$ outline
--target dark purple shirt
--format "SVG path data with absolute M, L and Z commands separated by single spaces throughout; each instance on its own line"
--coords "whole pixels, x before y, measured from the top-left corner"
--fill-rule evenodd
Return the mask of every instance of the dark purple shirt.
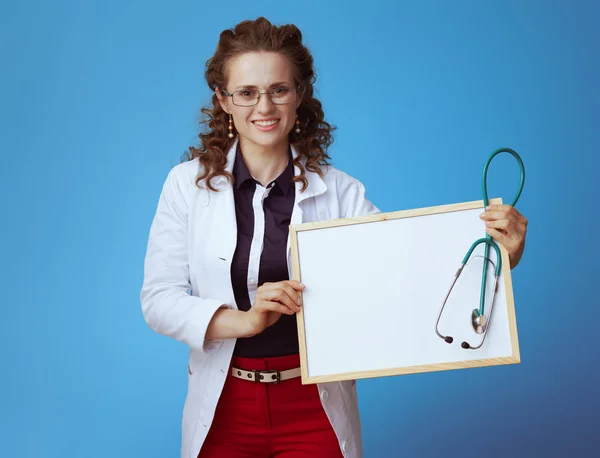
M 258 279 L 258 287 L 267 282 L 276 282 L 289 279 L 287 263 L 287 243 L 289 228 L 295 197 L 294 171 L 291 153 L 288 164 L 284 171 L 266 187 L 271 187 L 269 193 L 262 203 L 265 223 L 264 228 L 263 247 L 260 256 Z M 233 186 L 237 221 L 237 243 L 231 267 L 231 278 L 235 298 L 238 308 L 245 311 L 249 310 L 251 306 L 248 290 L 248 276 L 251 247 L 255 224 L 253 201 L 257 183 L 248 170 L 238 146 L 233 171 L 235 181 Z M 238 338 L 233 355 L 245 357 L 265 357 L 289 355 L 298 353 L 298 341 L 296 315 L 282 315 L 278 321 L 258 335 L 248 338 Z

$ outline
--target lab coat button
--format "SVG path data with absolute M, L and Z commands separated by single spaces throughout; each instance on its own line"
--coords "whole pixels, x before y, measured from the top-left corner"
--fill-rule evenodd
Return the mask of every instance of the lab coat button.
M 327 390 L 322 390 L 321 395 L 321 399 L 324 401 L 326 401 L 328 397 L 328 393 Z
M 342 444 L 342 449 L 345 453 L 348 450 L 349 446 L 347 442 L 348 441 L 343 441 Z

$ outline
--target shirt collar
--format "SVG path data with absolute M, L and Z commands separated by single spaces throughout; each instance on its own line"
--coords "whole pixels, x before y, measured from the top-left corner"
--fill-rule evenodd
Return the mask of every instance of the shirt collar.
M 236 147 L 236 151 L 233 170 L 233 174 L 235 181 L 235 186 L 237 190 L 248 180 L 256 181 L 250 172 L 243 158 L 240 147 L 238 142 Z M 294 174 L 293 158 L 291 148 L 288 155 L 288 164 L 284 170 L 274 181 L 284 195 L 288 195 L 291 189 L 291 185 Z
M 254 180 L 248 169 L 243 158 L 240 148 L 238 143 L 235 156 L 233 170 L 233 174 L 235 181 L 235 185 L 236 189 L 240 188 L 242 184 L 248 180 Z
M 307 169 L 305 159 L 301 157 L 300 161 L 309 185 L 303 192 L 302 189 L 303 184 L 300 180 L 295 182 L 296 200 L 296 204 L 300 204 L 304 200 L 320 195 L 326 192 L 327 186 L 322 177 L 317 173 Z M 236 136 L 231 144 L 227 153 L 227 162 L 225 167 L 225 171 L 232 173 L 236 155 L 237 146 L 239 142 L 239 136 Z M 214 184 L 217 190 L 223 190 L 233 187 L 225 175 L 219 175 L 214 178 Z M 299 154 L 294 145 L 291 145 L 291 151 L 294 161 L 298 158 Z M 294 175 L 299 176 L 302 171 L 298 165 L 294 164 Z M 327 166 L 324 166 L 324 172 L 327 173 Z M 301 221 L 301 218 L 297 218 L 297 221 Z

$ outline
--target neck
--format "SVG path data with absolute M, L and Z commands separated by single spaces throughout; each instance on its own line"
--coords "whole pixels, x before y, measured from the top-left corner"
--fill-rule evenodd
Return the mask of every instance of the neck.
M 242 136 L 240 139 L 240 147 L 243 158 L 250 173 L 256 179 L 264 186 L 266 186 L 280 175 L 285 169 L 288 163 L 289 145 L 287 141 L 273 148 L 265 148 L 258 146 L 246 141 Z

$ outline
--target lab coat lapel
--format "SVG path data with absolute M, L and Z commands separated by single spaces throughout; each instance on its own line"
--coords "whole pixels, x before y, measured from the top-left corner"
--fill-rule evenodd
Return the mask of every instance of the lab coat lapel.
M 218 251 L 218 258 L 222 261 L 227 261 L 227 271 L 230 271 L 232 262 L 237 244 L 237 223 L 233 185 L 224 175 L 219 175 L 213 179 L 213 185 L 219 192 L 209 192 L 209 199 L 215 199 L 211 203 L 214 213 L 216 221 L 222 221 L 217 227 L 219 244 Z M 227 163 L 224 169 L 232 174 L 237 148 L 238 137 L 236 137 L 227 154 Z M 235 302 L 233 290 L 231 286 L 231 282 L 228 279 L 227 283 L 228 287 L 227 290 L 233 304 Z
M 302 208 L 303 202 L 307 199 L 324 193 L 327 189 L 326 185 L 320 176 L 316 173 L 310 171 L 305 168 L 305 175 L 308 181 L 308 188 L 303 192 L 301 192 L 302 182 L 295 182 L 295 200 L 290 225 L 302 224 L 305 221 L 312 221 L 316 218 L 316 214 L 311 217 L 305 217 L 304 212 Z M 288 270 L 291 272 L 291 244 L 290 237 L 288 234 L 287 247 Z M 295 160 L 298 156 L 298 153 L 295 147 L 291 145 L 292 155 Z M 301 171 L 299 167 L 294 164 L 294 175 L 296 176 L 300 175 Z M 303 159 L 302 163 L 305 167 L 305 162 Z
M 291 224 L 300 224 L 306 219 L 303 217 L 302 202 L 307 199 L 324 193 L 327 189 L 325 183 L 319 175 L 306 169 L 305 160 L 302 158 L 302 164 L 305 169 L 305 175 L 308 181 L 308 188 L 303 192 L 301 192 L 302 182 L 295 182 L 295 202 L 291 220 Z M 293 145 L 291 148 L 293 158 L 295 159 L 299 156 L 296 149 Z M 294 165 L 294 175 L 297 176 L 302 172 L 298 166 Z

